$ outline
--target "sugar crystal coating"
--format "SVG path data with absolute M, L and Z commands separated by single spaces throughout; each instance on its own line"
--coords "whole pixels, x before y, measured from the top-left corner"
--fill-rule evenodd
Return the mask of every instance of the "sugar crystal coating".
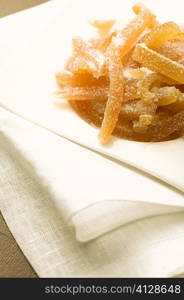
M 73 38 L 73 53 L 66 63 L 65 70 L 55 74 L 58 90 L 55 94 L 58 98 L 66 99 L 77 114 L 92 125 L 100 127 L 100 132 L 99 136 L 102 143 L 107 143 L 113 135 L 127 139 L 145 142 L 154 142 L 170 140 L 182 136 L 184 132 L 184 30 L 174 22 L 159 23 L 154 14 L 142 4 L 133 5 L 133 10 L 136 15 L 124 28 L 118 28 L 115 20 L 96 20 L 90 23 L 97 29 L 98 35 L 88 41 L 78 38 Z

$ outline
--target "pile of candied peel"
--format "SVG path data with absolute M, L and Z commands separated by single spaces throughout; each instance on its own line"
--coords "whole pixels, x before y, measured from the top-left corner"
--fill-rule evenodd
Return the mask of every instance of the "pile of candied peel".
M 80 38 L 73 39 L 73 53 L 67 62 L 64 72 L 56 74 L 56 79 L 59 89 L 56 93 L 58 97 L 68 100 L 75 111 L 86 121 L 100 128 L 100 139 L 102 143 L 107 143 L 110 139 L 112 134 L 124 138 L 137 141 L 154 142 L 170 140 L 182 136 L 184 131 L 184 30 L 174 22 L 169 22 L 161 24 L 156 20 L 156 16 L 142 4 L 136 4 L 133 8 L 135 15 L 132 21 L 119 31 L 114 20 L 96 21 L 90 23 L 98 30 L 98 36 L 86 42 Z

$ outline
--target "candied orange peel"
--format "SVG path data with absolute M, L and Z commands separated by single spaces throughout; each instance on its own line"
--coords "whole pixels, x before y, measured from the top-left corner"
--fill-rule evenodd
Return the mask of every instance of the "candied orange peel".
M 87 41 L 80 38 L 74 38 L 72 54 L 67 61 L 64 71 L 55 74 L 58 89 L 54 94 L 59 98 L 66 99 L 77 114 L 88 122 L 100 128 L 100 141 L 104 144 L 108 142 L 112 135 L 127 139 L 145 142 L 156 142 L 174 139 L 182 136 L 184 132 L 184 30 L 177 24 L 173 22 L 160 23 L 154 14 L 145 6 L 139 3 L 132 7 L 135 16 L 129 23 L 122 28 L 118 28 L 116 21 L 111 19 L 107 20 L 96 20 L 89 22 L 97 31 L 97 36 Z
M 137 14 L 137 16 L 121 30 L 119 32 L 114 40 L 116 44 L 116 48 L 119 49 L 120 53 L 121 53 L 121 57 L 125 56 L 133 47 L 136 43 L 145 29 L 149 27 L 155 20 L 155 15 L 154 15 L 148 10 L 144 7 L 141 7 Z
M 146 67 L 151 70 L 164 75 L 180 83 L 184 84 L 184 65 L 172 60 L 149 48 L 144 44 L 137 44 L 134 51 L 133 55 L 133 59 L 142 64 L 142 66 Z
M 165 42 L 169 40 L 175 39 L 175 38 L 184 36 L 184 32 L 181 29 L 176 23 L 172 22 L 168 22 L 159 25 L 154 28 L 143 40 L 149 48 L 153 49 L 154 50 L 158 50 L 164 43 Z
M 110 19 L 112 20 L 94 20 L 89 23 L 96 28 L 97 28 L 97 29 L 101 35 L 102 34 L 107 33 L 112 27 L 115 23 L 117 21 Z
M 123 65 L 120 58 L 119 51 L 117 51 L 117 49 L 112 46 L 111 51 L 109 54 L 108 63 L 109 75 L 110 83 L 109 90 L 109 94 L 104 114 L 104 118 L 101 126 L 100 135 L 100 140 L 104 143 L 108 142 L 109 139 L 116 125 L 121 108 L 121 107 L 123 100 L 124 86 L 123 69 Z

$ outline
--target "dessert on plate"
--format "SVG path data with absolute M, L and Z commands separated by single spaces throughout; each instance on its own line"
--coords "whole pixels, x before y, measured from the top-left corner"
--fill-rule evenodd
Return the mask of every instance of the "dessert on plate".
M 56 74 L 58 90 L 55 94 L 60 98 L 67 100 L 78 115 L 91 124 L 100 128 L 99 135 L 101 143 L 107 143 L 113 135 L 132 140 L 146 142 L 155 142 L 171 140 L 182 136 L 184 131 L 184 29 L 174 22 L 159 23 L 155 14 L 141 4 L 133 5 L 135 16 L 124 28 L 118 28 L 116 20 L 95 20 L 90 24 L 96 28 L 98 35 L 86 41 L 81 38 L 72 39 L 73 53 L 66 63 L 64 71 Z

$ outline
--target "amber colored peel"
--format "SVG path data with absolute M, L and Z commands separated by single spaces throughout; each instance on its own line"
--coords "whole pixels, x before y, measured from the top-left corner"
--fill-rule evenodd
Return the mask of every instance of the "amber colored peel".
M 157 141 L 161 140 L 166 137 L 178 130 L 182 130 L 184 127 L 184 111 L 181 111 L 172 116 L 160 121 L 155 125 L 148 127 L 148 136 L 149 134 L 151 135 L 151 139 L 152 141 L 156 140 Z
M 56 79 L 59 89 L 55 94 L 60 98 L 65 98 L 70 101 L 71 100 L 79 100 L 106 101 L 109 94 L 109 80 L 105 77 L 101 77 L 98 79 L 94 78 L 91 74 L 72 74 L 68 72 L 65 72 L 56 74 Z M 140 94 L 138 88 L 138 80 L 134 79 L 124 79 L 124 102 L 127 102 L 131 100 L 140 99 Z
M 104 52 L 105 52 L 111 43 L 112 40 L 115 35 L 116 37 L 116 33 L 117 32 L 113 31 L 109 33 L 108 33 L 101 38 L 98 44 L 98 47 L 99 51 Z
M 182 33 L 184 36 L 184 32 L 182 32 L 179 26 L 173 22 L 167 22 L 156 27 L 148 34 L 146 38 L 143 42 L 150 48 L 154 50 L 158 50 L 167 40 L 171 40 L 177 38 L 180 34 L 180 37 Z
M 154 88 L 153 90 L 157 99 L 158 103 L 156 104 L 159 106 L 165 106 L 176 102 L 178 98 L 181 93 L 178 89 L 173 86 L 174 87 L 169 87 L 165 86 L 167 87 L 158 88 Z
M 143 5 L 137 4 L 132 8 L 137 16 L 124 28 L 120 30 L 116 29 L 114 20 L 96 20 L 91 24 L 98 30 L 99 36 L 86 42 L 79 38 L 73 39 L 73 53 L 68 61 L 64 72 L 56 74 L 56 81 L 59 89 L 55 94 L 60 98 L 64 98 L 68 100 L 75 111 L 84 119 L 91 124 L 101 127 L 100 132 L 100 139 L 102 143 L 107 143 L 112 134 L 125 138 L 138 141 L 151 142 L 155 142 L 173 139 L 183 135 L 184 125 L 184 33 L 178 25 L 172 22 L 168 22 L 163 24 L 158 23 L 154 14 Z
M 102 143 L 107 143 L 109 140 L 118 120 L 118 118 L 123 100 L 124 85 L 123 72 L 123 66 L 120 59 L 119 52 L 112 48 L 112 52 L 110 53 L 109 60 L 109 74 L 110 82 L 109 95 L 106 106 L 105 110 L 104 117 L 100 131 L 100 139 Z
M 65 71 L 63 72 L 59 72 L 55 74 L 56 81 L 59 87 L 62 88 L 66 86 L 73 87 L 77 87 L 96 86 L 100 86 L 98 87 L 104 86 L 104 87 L 109 85 L 109 78 L 104 76 L 98 78 L 98 79 L 92 76 L 93 75 L 88 73 L 82 74 L 74 74 L 70 72 Z
M 158 82 L 158 78 L 157 73 L 150 73 L 152 74 L 145 75 L 145 77 L 141 80 L 139 82 L 138 87 L 138 91 L 141 97 L 144 101 L 145 103 L 149 103 L 148 104 L 154 100 L 154 92 L 153 94 L 150 90 L 150 88 L 157 80 Z
M 115 40 L 116 44 L 116 47 L 119 48 L 119 49 L 121 53 L 121 57 L 123 57 L 132 49 L 145 29 L 149 27 L 154 21 L 155 20 L 155 16 L 149 11 L 145 9 L 139 11 L 141 12 L 118 34 Z
M 109 70 L 110 84 L 109 95 L 105 111 L 100 133 L 100 138 L 103 143 L 107 143 L 115 127 L 118 120 L 118 116 L 120 112 L 121 104 L 123 101 L 123 89 L 124 83 L 122 75 L 123 71 L 123 65 L 122 67 L 121 57 L 125 56 L 132 48 L 144 30 L 155 20 L 155 16 L 146 10 L 147 11 L 141 11 L 139 15 L 122 30 L 113 40 L 108 50 L 109 60 Z
M 184 84 L 184 66 L 164 56 L 153 50 L 148 48 L 145 44 L 137 44 L 136 46 L 133 54 L 133 58 L 144 66 L 148 68 L 153 71 L 157 72 L 177 81 L 178 82 Z
M 85 57 L 79 56 L 71 56 L 67 62 L 66 66 L 66 70 L 71 72 L 75 74 L 82 74 L 86 73 L 93 74 L 93 72 L 96 72 L 96 67 L 93 62 L 89 62 L 91 61 L 85 59 Z
M 157 22 L 156 17 L 144 4 L 140 3 L 136 3 L 138 4 L 133 5 L 132 9 L 136 15 L 145 14 L 152 16 L 152 20 L 148 25 L 149 28 L 153 28 L 158 25 L 159 25 L 158 20 Z
M 140 79 L 137 84 L 137 95 L 139 95 L 144 101 L 144 102 L 149 104 L 153 101 L 157 100 L 162 98 L 162 103 L 165 103 L 171 101 L 171 98 L 170 101 L 167 97 L 172 98 L 173 94 L 175 97 L 175 93 L 172 92 L 172 88 L 168 87 L 167 89 L 165 88 L 158 89 L 159 86 L 160 88 L 161 83 L 164 83 L 170 85 L 176 84 L 176 82 L 169 78 L 154 72 L 152 73 L 146 74 L 142 74 Z M 164 101 L 164 97 L 165 95 L 165 100 Z M 161 104 L 161 101 L 158 103 Z M 158 94 L 156 93 L 161 92 Z M 164 93 L 165 90 L 165 94 Z
M 97 87 L 93 86 L 95 87 L 66 87 L 56 92 L 56 96 L 59 98 L 64 98 L 68 100 L 69 101 L 74 101 L 72 100 L 78 101 L 91 100 L 102 101 L 106 101 L 108 97 L 109 92 L 109 88 L 107 87 Z
M 99 33 L 103 33 L 109 31 L 115 23 L 117 21 L 113 20 L 92 20 L 90 23 L 91 25 L 99 30 Z
M 130 120 L 134 120 L 139 119 L 140 115 L 154 115 L 156 112 L 156 108 L 157 108 L 155 103 L 151 103 L 150 105 L 146 105 L 142 100 L 135 100 L 127 103 L 123 103 L 121 109 L 122 120 L 126 119 Z
M 70 72 L 78 74 L 85 73 L 91 73 L 96 78 L 98 78 L 103 75 L 104 71 L 104 65 L 105 61 L 104 57 L 101 52 L 97 49 L 90 47 L 90 45 L 85 42 L 80 38 L 76 38 L 72 40 L 73 44 L 73 55 L 68 61 L 66 65 L 66 70 L 70 71 Z
M 172 41 L 168 41 L 163 44 L 158 50 L 158 52 L 167 57 L 170 58 L 170 59 L 178 62 L 184 58 L 184 40 L 177 40 L 179 39 Z
M 184 94 L 180 93 L 179 97 L 177 99 L 174 103 L 172 103 L 169 105 L 167 105 L 167 109 L 171 111 L 172 112 L 176 113 L 181 111 L 184 110 Z
M 107 48 L 110 44 L 112 40 L 112 37 L 116 35 L 116 31 L 112 28 L 115 23 L 115 20 L 94 20 L 90 22 L 91 25 L 97 29 L 100 37 L 98 40 L 97 44 L 96 42 L 96 46 L 100 52 L 105 52 Z
M 151 124 L 153 119 L 153 116 L 148 114 L 141 114 L 139 117 L 139 121 L 140 125 L 147 126 Z

